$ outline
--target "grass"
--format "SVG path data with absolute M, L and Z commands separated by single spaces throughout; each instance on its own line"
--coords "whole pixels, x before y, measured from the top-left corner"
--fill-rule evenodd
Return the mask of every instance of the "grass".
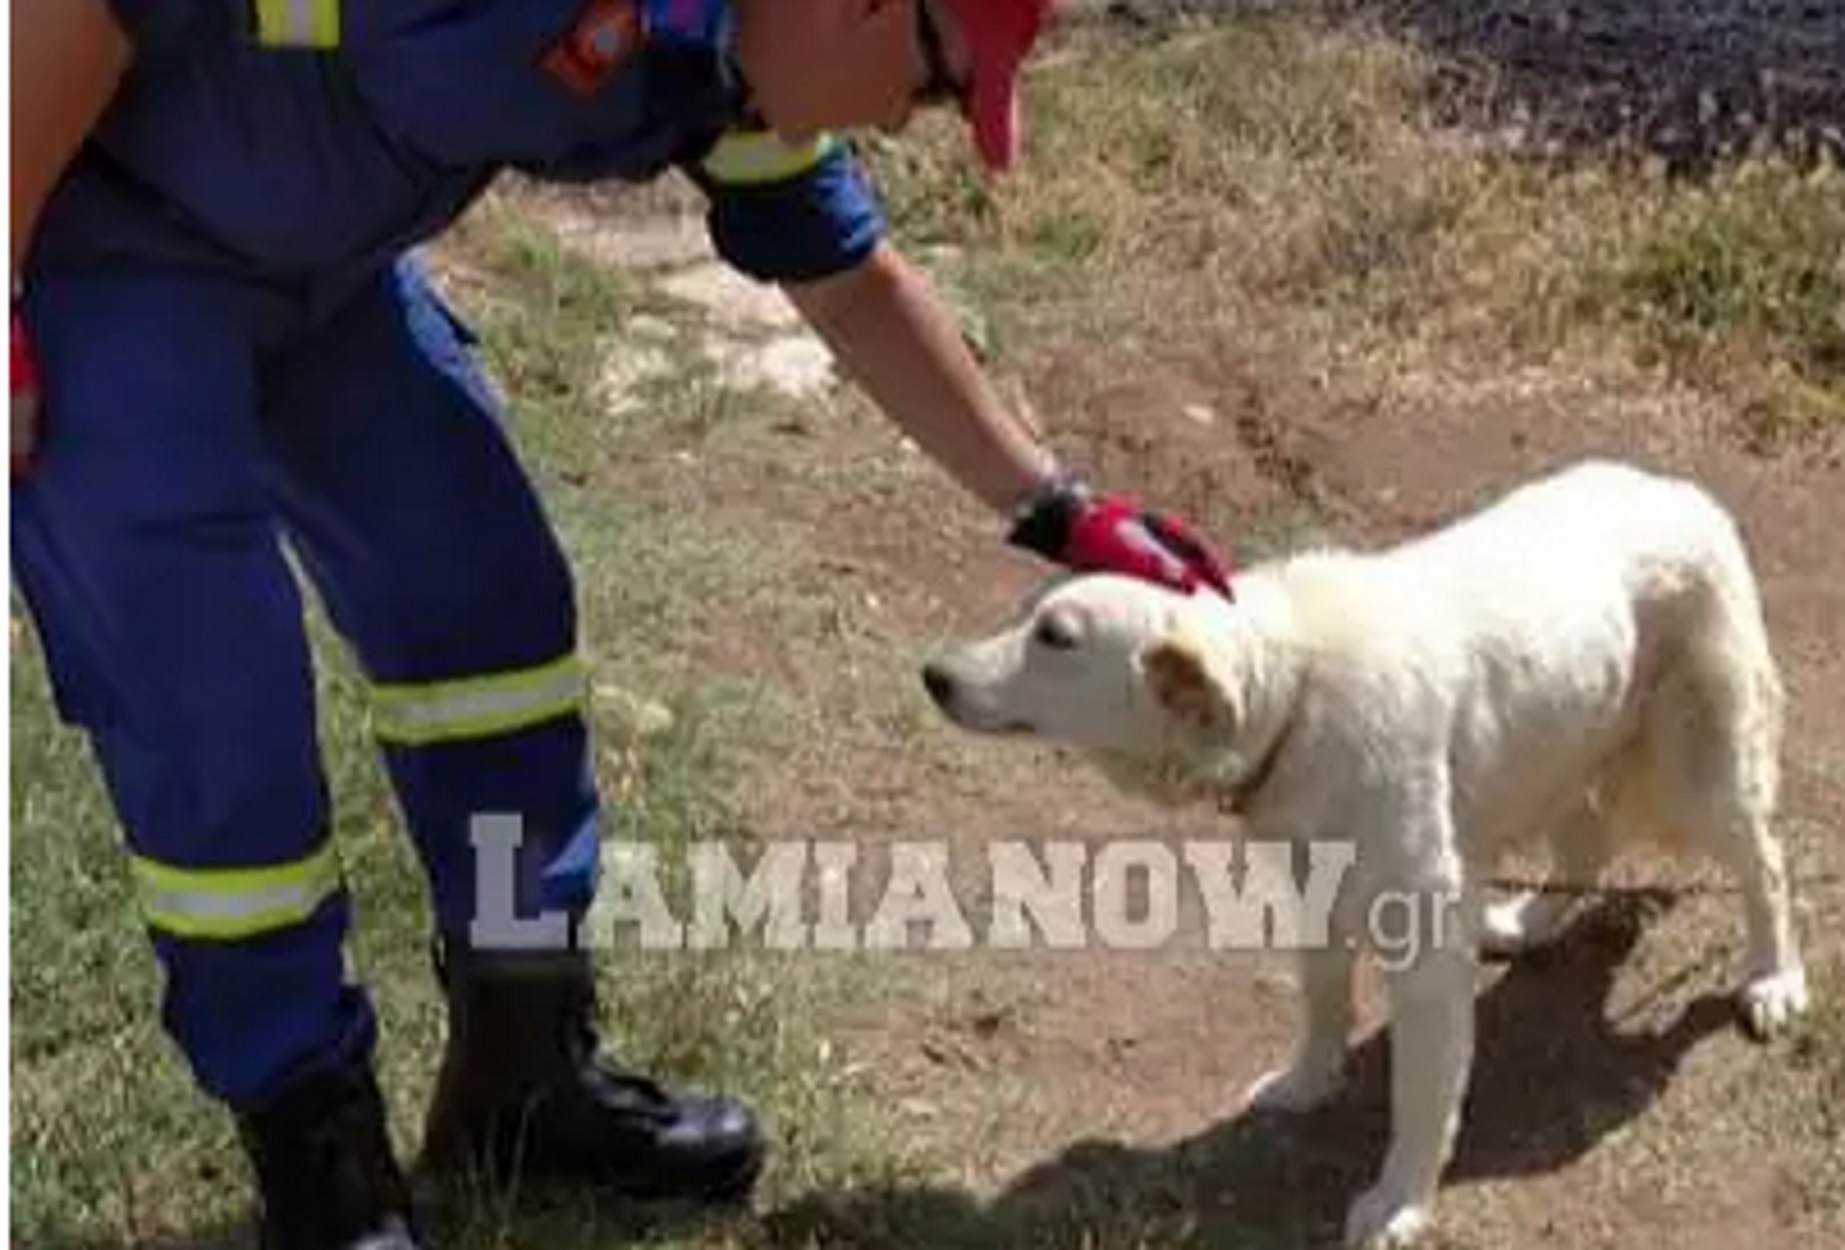
M 1041 346 L 1048 340 L 1118 340 L 1138 351 L 1148 324 L 1197 329 L 1228 325 L 1253 342 L 1289 326 L 1306 341 L 1338 340 L 1340 360 L 1396 364 L 1410 351 L 1458 372 L 1559 358 L 1597 358 L 1611 369 L 1664 363 L 1670 376 L 1749 410 L 1751 424 L 1801 434 L 1840 428 L 1845 410 L 1845 176 L 1756 154 L 1700 182 L 1675 179 L 1627 155 L 1548 166 L 1431 126 L 1426 113 L 1431 60 L 1364 30 L 1281 17 L 1248 19 L 1128 51 L 1078 31 L 1032 80 L 1028 162 L 1001 198 L 972 186 L 952 140 L 874 151 L 900 228 L 914 237 L 965 246 L 983 258 L 977 280 L 1004 337 Z
M 1817 1011 L 1797 1040 L 1794 1058 L 1798 1095 L 1780 1108 L 1781 1115 L 1762 1115 L 1762 1130 L 1768 1136 L 1792 1131 L 1801 1137 L 1813 1152 L 1816 1164 L 1795 1178 L 1793 1200 L 1804 1211 L 1845 1231 L 1845 1047 L 1839 1044 L 1845 1036 L 1845 965 L 1834 965 L 1825 970 L 1815 987 Z
M 1029 163 L 1000 195 L 972 175 L 960 137 L 934 119 L 903 144 L 866 144 L 904 242 L 959 250 L 951 272 L 1006 367 L 1077 350 L 1119 370 L 1185 350 L 1280 343 L 1285 368 L 1388 372 L 1411 363 L 1461 377 L 1557 361 L 1597 377 L 1651 369 L 1740 407 L 1745 434 L 1768 450 L 1845 424 L 1845 199 L 1838 175 L 1756 160 L 1694 185 L 1609 161 L 1548 170 L 1429 129 L 1420 112 L 1428 62 L 1372 35 L 1257 18 L 1128 47 L 1075 31 L 1033 76 Z M 697 838 L 755 841 L 756 817 L 736 801 L 741 780 L 787 759 L 845 761 L 810 785 L 837 788 L 848 829 L 874 810 L 834 733 L 889 733 L 934 770 L 911 706 L 889 690 L 915 639 L 831 598 L 828 504 L 858 491 L 890 499 L 894 517 L 940 520 L 939 481 L 919 481 L 866 442 L 859 409 L 810 413 L 725 391 L 696 363 L 651 384 L 636 411 L 604 412 L 597 391 L 610 343 L 636 315 L 685 319 L 637 277 L 585 265 L 511 195 L 490 200 L 442 249 L 445 275 L 511 405 L 511 422 L 578 568 L 586 642 L 602 684 L 664 700 L 676 715 L 666 735 L 633 739 L 611 698 L 594 703 L 601 776 L 624 794 L 627 828 L 677 858 Z M 1350 1144 L 1223 1130 L 1189 1149 L 1076 1152 L 986 1205 L 957 1179 L 980 1134 L 959 1120 L 927 1132 L 834 1042 L 836 1024 L 874 1014 L 886 989 L 850 960 L 801 964 L 739 950 L 612 960 L 603 975 L 627 1055 L 672 1077 L 749 1091 L 778 1133 L 761 1217 L 662 1236 L 665 1243 L 701 1246 L 1290 1246 L 1337 1215 L 1331 1204 L 1355 1179 Z M 13 1243 L 54 1250 L 183 1245 L 239 1225 L 246 1191 L 227 1122 L 197 1099 L 155 1016 L 156 970 L 136 925 L 110 813 L 80 737 L 56 722 L 35 649 L 13 652 Z M 324 745 L 340 844 L 360 905 L 351 954 L 384 1015 L 383 1070 L 402 1147 L 411 1149 L 441 1024 L 425 963 L 422 884 L 366 738 L 358 677 L 316 614 Z M 1737 1059 L 1751 1082 L 1708 1130 L 1724 1142 L 1783 1138 L 1806 1160 L 1790 1200 L 1818 1227 L 1845 1221 L 1838 1107 L 1845 1104 L 1845 989 L 1836 972 L 1790 1067 Z M 443 1246 L 598 1250 L 630 1233 L 623 1214 L 564 1196 L 517 1218 L 491 1186 L 442 1209 Z M 777 508 L 686 507 L 713 479 L 773 496 Z M 1634 1132 L 1650 1150 L 1697 1118 L 1689 1113 Z M 1471 1210 L 1483 1227 L 1530 1231 L 1482 1199 Z M 818 424 L 818 436 L 791 449 L 782 428 L 793 415 Z M 1012 1095 L 997 1071 L 979 1078 L 993 1107 Z M 1635 1154 L 1634 1175 L 1650 1183 L 1662 1165 Z M 782 640 L 737 656 L 742 634 Z
M 1664 207 L 1640 235 L 1628 258 L 1607 277 L 1608 307 L 1640 330 L 1649 344 L 1682 369 L 1706 376 L 1747 361 L 1764 362 L 1743 371 L 1771 380 L 1771 397 L 1751 404 L 1752 432 L 1766 446 L 1824 422 L 1845 423 L 1845 179 L 1833 168 L 1798 177 L 1772 167 L 1745 166 L 1681 194 Z
M 1690 193 L 1663 214 L 1618 277 L 1621 302 L 1632 315 L 1644 319 L 1661 341 L 1681 351 L 1694 351 L 1737 335 L 1756 337 L 1805 376 L 1821 384 L 1845 380 L 1845 224 L 1845 183 L 1830 175 L 1790 182 L 1767 177 L 1761 169 L 1750 169 Z

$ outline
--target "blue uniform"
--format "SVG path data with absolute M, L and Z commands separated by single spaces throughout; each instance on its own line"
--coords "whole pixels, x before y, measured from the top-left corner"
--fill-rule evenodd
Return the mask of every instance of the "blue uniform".
M 318 755 L 313 682 L 291 549 L 372 683 L 373 724 L 446 935 L 462 938 L 476 907 L 470 817 L 515 812 L 524 825 L 520 907 L 589 904 L 600 804 L 589 766 L 571 576 L 541 506 L 507 442 L 466 331 L 407 257 L 509 167 L 543 178 L 642 180 L 678 168 L 708 192 L 713 245 L 737 268 L 765 280 L 812 279 L 856 265 L 880 239 L 884 221 L 848 149 L 827 138 L 797 150 L 750 126 L 728 52 L 728 6 L 705 0 L 113 0 L 139 51 L 123 90 L 48 204 L 25 271 L 24 316 L 42 364 L 47 430 L 34 478 L 13 490 L 14 571 L 41 633 L 61 713 L 88 731 L 124 828 L 145 917 L 166 974 L 163 1016 L 205 1089 L 235 1105 L 255 1104 L 307 1069 L 369 1054 L 374 1025 L 369 999 L 341 970 L 349 904 L 329 832 L 329 787 Z

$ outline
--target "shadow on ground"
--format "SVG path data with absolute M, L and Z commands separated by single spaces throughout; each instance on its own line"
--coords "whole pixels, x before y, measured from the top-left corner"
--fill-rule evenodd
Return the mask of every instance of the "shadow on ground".
M 240 1225 L 231 1227 L 218 1227 L 203 1231 L 148 1238 L 131 1238 L 109 1239 L 92 1236 L 80 1237 L 61 1237 L 54 1234 L 46 1241 L 35 1246 L 33 1250 L 256 1250 L 255 1234 L 252 1228 Z
M 1084 1142 L 1029 1171 L 989 1204 L 955 1189 L 893 1187 L 812 1195 L 764 1218 L 757 1243 L 772 1250 L 814 1247 L 1038 1247 L 1046 1250 L 1153 1245 L 1176 1247 L 1301 1247 L 1336 1238 L 1348 1200 L 1370 1182 L 1387 1140 L 1388 1040 L 1375 1032 L 1354 1051 L 1354 1080 L 1336 1104 L 1299 1119 L 1247 1113 L 1170 1147 L 1143 1150 L 1111 1142 Z M 1478 1000 L 1478 1054 L 1466 1117 L 1447 1182 L 1524 1176 L 1563 1168 L 1648 1109 L 1698 1041 L 1732 1024 L 1733 1010 L 1724 994 L 1695 999 L 1669 1026 L 1647 1035 L 1620 1031 L 1608 1021 L 1606 1006 L 1614 978 L 1650 919 L 1670 905 L 1666 895 L 1645 891 L 1616 896 L 1584 917 L 1557 946 L 1510 967 Z
M 742 1205 L 705 1210 L 661 1204 L 641 1206 L 576 1190 L 510 1192 L 487 1196 L 471 1191 L 449 1191 L 419 1179 L 416 1183 L 420 1245 L 423 1250 L 577 1250 L 593 1245 L 597 1248 L 734 1244 L 735 1231 L 751 1219 Z M 254 1219 L 194 1231 L 147 1236 L 52 1235 L 31 1250 L 261 1250 Z
M 1336 1237 L 1347 1202 L 1370 1180 L 1387 1141 L 1388 1042 L 1373 1032 L 1352 1053 L 1352 1079 L 1344 1094 L 1324 1110 L 1299 1118 L 1246 1113 L 1169 1147 L 1142 1149 L 1105 1141 L 1082 1142 L 1027 1172 L 990 1203 L 959 1189 L 896 1185 L 812 1194 L 754 1219 L 717 1220 L 720 1229 L 761 1250 L 828 1248 L 967 1250 L 1028 1245 L 1043 1250 L 1093 1250 L 1154 1244 L 1186 1250 L 1233 1245 L 1242 1250 L 1316 1245 Z M 1663 891 L 1619 892 L 1583 917 L 1559 944 L 1512 965 L 1478 1000 L 1477 1060 L 1461 1136 L 1446 1182 L 1523 1176 L 1561 1169 L 1649 1109 L 1696 1043 L 1731 1024 L 1734 1011 L 1724 994 L 1695 999 L 1671 1024 L 1651 1033 L 1624 1032 L 1608 1020 L 1607 1002 L 1615 977 L 1651 920 L 1672 904 Z M 564 1223 L 579 1230 L 593 1226 L 597 1245 L 642 1244 L 671 1234 L 675 1222 L 628 1221 L 601 1203 L 565 1215 Z M 247 1226 L 132 1244 L 133 1250 L 244 1250 L 252 1244 Z M 127 1250 L 127 1242 L 53 1237 L 45 1250 Z M 508 1232 L 543 1227 L 506 1212 Z M 451 1232 L 436 1203 L 437 1237 Z

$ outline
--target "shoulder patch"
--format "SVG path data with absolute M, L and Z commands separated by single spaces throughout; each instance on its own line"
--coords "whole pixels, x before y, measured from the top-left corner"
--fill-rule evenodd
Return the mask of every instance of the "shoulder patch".
M 647 26 L 639 0 L 588 0 L 566 32 L 547 49 L 540 63 L 544 71 L 576 96 L 595 95 L 639 50 L 646 40 Z

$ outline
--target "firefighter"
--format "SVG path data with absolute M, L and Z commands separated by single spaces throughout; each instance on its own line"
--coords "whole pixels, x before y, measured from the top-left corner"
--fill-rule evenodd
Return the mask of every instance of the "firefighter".
M 163 974 L 162 1019 L 204 1092 L 229 1107 L 251 1161 L 269 1250 L 409 1250 L 419 1235 L 373 1073 L 374 1011 L 341 963 L 352 908 L 332 843 L 298 567 L 364 668 L 381 753 L 428 882 L 449 1028 L 422 1155 L 437 1174 L 468 1166 L 638 1195 L 721 1201 L 747 1193 L 764 1157 L 759 1125 L 740 1101 L 658 1084 L 601 1049 L 589 956 L 574 925 L 549 949 L 505 949 L 478 932 L 474 816 L 511 812 L 524 832 L 511 883 L 520 912 L 581 918 L 594 897 L 600 803 L 589 760 L 571 571 L 473 355 L 473 337 L 416 266 L 413 249 L 455 221 L 503 170 L 543 179 L 642 181 L 679 170 L 706 192 L 714 248 L 739 271 L 780 286 L 874 400 L 958 482 L 997 512 L 1008 540 L 1059 564 L 1223 588 L 1223 564 L 1181 521 L 1085 485 L 1005 411 L 941 304 L 887 240 L 880 208 L 841 133 L 902 127 L 916 108 L 943 103 L 964 115 L 983 164 L 1004 171 L 1018 152 L 1017 71 L 1051 14 L 1046 0 L 13 0 L 12 231 L 13 560 L 64 718 L 86 731 L 125 835 L 128 866 Z

